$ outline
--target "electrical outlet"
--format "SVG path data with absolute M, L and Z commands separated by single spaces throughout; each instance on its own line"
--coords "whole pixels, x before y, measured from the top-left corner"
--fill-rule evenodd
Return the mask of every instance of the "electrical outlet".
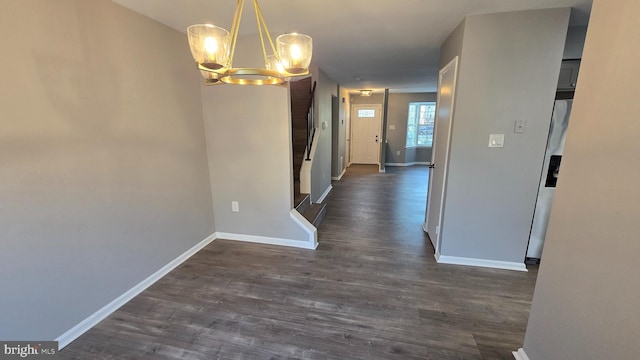
M 239 212 L 239 205 L 238 201 L 232 201 L 231 206 L 232 204 L 232 211 L 235 212 Z
M 399 150 L 397 151 L 396 152 L 396 156 L 400 156 L 401 152 Z
M 489 145 L 487 146 L 492 147 L 500 147 L 500 148 L 504 146 L 504 134 L 490 134 Z
M 526 120 L 516 120 L 514 126 L 514 132 L 517 133 L 525 133 L 526 129 Z

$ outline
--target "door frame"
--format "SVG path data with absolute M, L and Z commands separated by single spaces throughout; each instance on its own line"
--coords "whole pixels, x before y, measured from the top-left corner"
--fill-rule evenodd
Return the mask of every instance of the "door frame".
M 446 143 L 444 164 L 435 164 L 436 147 L 437 137 L 437 128 L 438 124 L 437 117 L 434 123 L 434 134 L 432 146 L 432 152 L 431 165 L 435 166 L 438 165 L 443 167 L 443 175 L 441 195 L 441 201 L 439 210 L 439 214 L 436 227 L 435 242 L 428 233 L 430 209 L 430 203 L 432 196 L 433 170 L 430 168 L 425 217 L 425 221 L 422 226 L 425 233 L 429 235 L 435 250 L 436 259 L 439 257 L 441 248 L 442 231 L 445 197 L 447 185 L 450 149 L 454 116 L 458 75 L 458 55 L 439 71 L 438 86 L 436 106 L 436 117 L 439 113 L 442 87 L 441 86 L 443 75 L 452 68 L 454 69 L 453 87 L 451 97 L 451 107 L 449 125 L 449 129 L 446 138 Z
M 353 164 L 353 143 L 354 145 L 353 136 L 353 127 L 354 119 L 358 118 L 356 114 L 356 107 L 375 107 L 377 112 L 379 110 L 380 118 L 379 116 L 378 130 L 378 134 L 379 144 L 382 143 L 382 128 L 383 116 L 382 112 L 383 108 L 382 104 L 351 104 L 350 129 L 349 159 L 349 165 Z M 381 161 L 381 146 L 378 146 L 377 165 L 380 165 Z

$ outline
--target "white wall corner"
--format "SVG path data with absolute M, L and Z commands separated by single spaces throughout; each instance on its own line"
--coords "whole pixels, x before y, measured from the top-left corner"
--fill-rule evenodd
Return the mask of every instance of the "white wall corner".
M 317 228 L 311 223 L 295 209 L 290 210 L 290 216 L 301 228 L 307 232 L 308 236 L 308 243 L 311 248 L 316 249 L 318 245 L 317 234 Z
M 482 267 L 498 269 L 510 270 L 526 272 L 528 271 L 524 263 L 511 262 L 492 260 L 471 258 L 450 256 L 442 255 L 440 253 L 436 253 L 435 256 L 437 263 L 448 264 Z
M 436 262 L 440 263 L 440 259 L 441 255 L 437 249 L 434 254 L 434 255 Z
M 428 233 L 427 227 L 427 223 L 425 222 L 422 223 L 422 228 L 425 233 Z
M 300 192 L 304 194 L 311 194 L 311 177 L 312 161 L 303 160 L 300 172 Z
M 313 250 L 318 245 L 315 243 L 311 243 L 308 241 L 289 239 L 277 238 L 261 236 L 242 234 L 227 233 L 219 232 L 215 232 L 216 239 L 236 241 L 247 242 L 271 245 L 285 246 L 305 249 L 309 249 Z
M 317 202 L 318 203 L 322 203 L 328 195 L 332 189 L 333 188 L 332 185 L 329 185 L 322 195 L 320 197 Z
M 59 349 L 62 349 L 127 303 L 181 264 L 217 238 L 214 233 L 183 253 L 154 273 L 88 317 L 55 339 L 59 344 Z
M 516 360 L 529 360 L 529 359 L 525 352 L 523 348 L 521 348 L 517 351 L 512 352 L 513 355 Z

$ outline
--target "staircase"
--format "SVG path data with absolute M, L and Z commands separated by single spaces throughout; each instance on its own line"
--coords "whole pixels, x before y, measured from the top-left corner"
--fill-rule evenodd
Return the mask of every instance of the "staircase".
M 292 130 L 293 160 L 294 194 L 294 205 L 297 211 L 305 217 L 309 222 L 318 227 L 324 218 L 326 211 L 326 204 L 312 204 L 310 200 L 310 195 L 300 191 L 300 171 L 304 161 L 309 161 L 309 155 L 307 152 L 311 147 L 311 141 L 314 129 L 313 124 L 313 98 L 315 90 L 315 82 L 312 88 L 312 81 L 311 76 L 307 78 L 290 82 Z
M 326 215 L 326 203 L 322 203 L 314 204 L 316 203 L 311 203 L 309 194 L 302 194 L 302 201 L 295 206 L 296 210 L 312 224 L 313 224 L 317 229 L 324 219 Z

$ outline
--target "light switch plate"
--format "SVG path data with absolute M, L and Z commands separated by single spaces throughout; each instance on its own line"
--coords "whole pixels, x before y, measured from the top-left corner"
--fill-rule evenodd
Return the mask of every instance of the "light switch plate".
M 389 129 L 391 130 L 395 130 L 395 125 L 389 125 Z
M 489 145 L 487 146 L 492 147 L 503 147 L 504 145 L 504 134 L 490 134 Z
M 516 120 L 515 123 L 514 128 L 514 132 L 517 133 L 525 133 L 526 129 L 526 120 Z

